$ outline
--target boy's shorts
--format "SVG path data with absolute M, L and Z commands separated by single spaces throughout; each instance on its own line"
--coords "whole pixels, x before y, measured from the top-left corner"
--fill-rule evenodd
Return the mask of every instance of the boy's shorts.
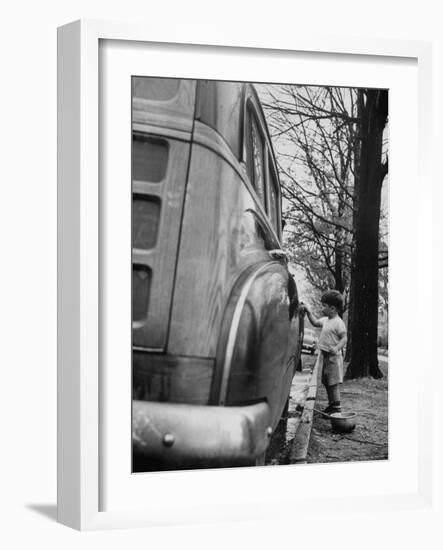
M 333 386 L 343 382 L 343 362 L 342 353 L 334 354 L 320 350 L 320 354 L 322 355 L 322 384 L 329 386 Z

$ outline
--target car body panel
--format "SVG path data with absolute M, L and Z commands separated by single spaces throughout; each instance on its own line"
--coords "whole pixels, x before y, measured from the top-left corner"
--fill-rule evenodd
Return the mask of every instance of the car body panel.
M 193 145 L 186 203 L 182 226 L 182 231 L 168 346 L 168 353 L 214 358 L 225 305 L 235 282 L 244 269 L 259 262 L 272 260 L 266 248 L 265 235 L 257 220 L 263 218 L 243 181 L 235 170 L 219 155 L 199 145 Z M 279 245 L 268 229 L 268 246 L 272 249 Z M 214 185 L 217 189 L 218 199 L 214 200 Z M 212 172 L 210 186 L 207 174 Z M 192 312 L 188 305 L 192 302 Z

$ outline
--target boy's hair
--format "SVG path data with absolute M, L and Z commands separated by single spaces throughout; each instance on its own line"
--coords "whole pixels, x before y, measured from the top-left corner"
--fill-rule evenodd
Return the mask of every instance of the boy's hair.
M 332 306 L 336 308 L 338 312 L 342 312 L 343 308 L 343 296 L 339 291 L 335 290 L 329 290 L 324 293 L 321 298 L 321 302 L 327 305 Z

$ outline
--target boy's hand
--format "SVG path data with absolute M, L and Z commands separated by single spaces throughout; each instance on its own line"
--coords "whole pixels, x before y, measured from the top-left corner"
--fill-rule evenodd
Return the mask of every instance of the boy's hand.
M 304 314 L 308 313 L 310 311 L 309 308 L 304 302 L 300 302 L 301 313 L 302 312 Z

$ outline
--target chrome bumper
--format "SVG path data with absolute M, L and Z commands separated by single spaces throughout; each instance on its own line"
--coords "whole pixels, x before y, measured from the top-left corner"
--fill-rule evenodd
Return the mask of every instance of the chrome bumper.
M 264 402 L 242 407 L 232 407 L 210 406 L 133 401 L 133 446 L 134 452 L 163 465 L 177 465 L 181 467 L 196 465 L 208 467 L 220 465 L 229 466 L 252 463 L 265 452 L 272 434 L 269 406 Z

